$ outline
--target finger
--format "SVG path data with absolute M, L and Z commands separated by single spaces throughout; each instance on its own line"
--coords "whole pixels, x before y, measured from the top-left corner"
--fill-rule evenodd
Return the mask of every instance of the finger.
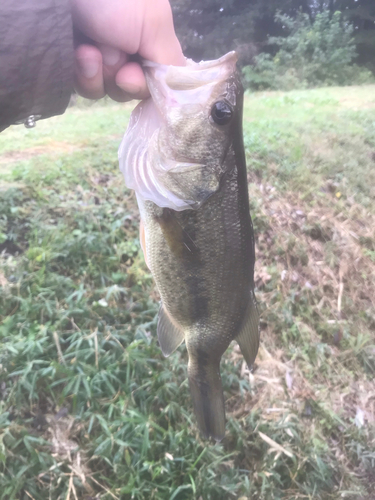
M 103 72 L 104 88 L 107 95 L 114 100 L 120 102 L 125 102 L 133 99 L 116 84 L 116 75 L 118 71 L 128 60 L 128 56 L 118 49 L 104 44 L 99 44 L 98 48 L 100 49 L 102 55 L 103 65 Z
M 102 56 L 98 48 L 91 45 L 83 44 L 78 47 L 75 51 L 75 88 L 78 93 L 84 97 L 92 99 L 99 99 L 104 97 L 105 93 L 102 68 Z
M 138 53 L 145 58 L 161 64 L 185 65 L 185 59 L 174 30 L 171 7 L 168 0 L 140 0 L 136 2 L 116 0 L 95 0 L 74 0 L 72 5 L 73 24 L 89 37 L 95 41 L 119 48 L 125 53 L 132 54 Z
M 142 32 L 142 36 L 138 52 L 143 57 L 157 63 L 164 64 L 182 66 L 186 65 L 186 60 L 183 54 L 181 47 L 174 30 L 173 18 L 170 4 L 168 0 L 159 0 L 157 9 L 154 9 L 150 15 L 146 15 Z
M 122 89 L 132 99 L 144 99 L 150 96 L 147 86 L 144 74 L 139 64 L 135 62 L 129 62 L 120 68 L 116 76 L 116 85 Z

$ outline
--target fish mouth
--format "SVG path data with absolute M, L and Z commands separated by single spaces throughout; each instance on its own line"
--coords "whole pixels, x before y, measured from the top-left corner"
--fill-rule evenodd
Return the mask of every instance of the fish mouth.
M 189 96 L 197 102 L 206 100 L 215 87 L 219 86 L 225 82 L 236 73 L 236 65 L 238 58 L 235 51 L 231 51 L 218 59 L 196 63 L 188 59 L 186 61 L 186 66 L 172 66 L 159 64 L 145 60 L 142 63 L 145 73 L 148 86 L 154 102 L 158 105 L 167 103 L 172 106 L 174 102 L 177 104 L 183 104 L 190 100 Z M 205 87 L 205 92 L 200 91 Z
M 183 72 L 198 71 L 202 71 L 229 64 L 230 65 L 237 64 L 238 58 L 236 51 L 231 51 L 218 59 L 214 60 L 195 62 L 190 59 L 186 58 L 186 66 L 175 66 L 156 63 L 155 62 L 144 59 L 141 64 L 146 70 L 146 72 L 148 68 L 175 68 L 175 69 Z

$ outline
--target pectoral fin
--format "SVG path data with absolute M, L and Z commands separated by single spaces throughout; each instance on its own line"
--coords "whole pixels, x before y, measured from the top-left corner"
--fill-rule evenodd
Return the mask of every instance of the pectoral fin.
M 162 216 L 158 217 L 157 220 L 161 228 L 164 237 L 171 251 L 176 257 L 188 259 L 195 259 L 199 258 L 199 251 L 194 241 L 175 215 L 175 212 L 167 208 L 164 208 Z
M 167 357 L 173 353 L 179 346 L 184 340 L 184 334 L 183 330 L 174 324 L 172 322 L 165 308 L 161 305 L 159 312 L 158 318 L 157 331 L 158 339 L 164 356 Z
M 244 318 L 241 330 L 236 339 L 240 347 L 242 353 L 246 361 L 247 365 L 251 368 L 255 360 L 258 351 L 259 343 L 259 316 L 256 305 L 255 300 L 252 296 Z

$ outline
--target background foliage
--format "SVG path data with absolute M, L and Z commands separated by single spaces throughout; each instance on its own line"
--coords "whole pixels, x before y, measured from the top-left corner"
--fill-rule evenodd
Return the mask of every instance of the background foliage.
M 309 86 L 320 84 L 345 84 L 359 71 L 355 66 L 351 71 L 349 67 L 354 64 L 375 71 L 375 3 L 371 0 L 193 0 L 172 0 L 176 29 L 186 55 L 196 60 L 215 58 L 231 50 L 238 50 L 241 65 L 257 66 L 255 74 L 264 74 L 264 83 L 271 80 L 271 72 L 275 74 L 276 81 L 283 87 L 291 87 L 294 80 L 298 87 L 311 75 L 311 80 L 306 80 Z M 308 60 L 304 67 L 305 77 L 291 75 L 285 79 L 281 77 L 282 73 L 290 73 L 291 61 L 285 61 L 286 53 L 291 53 L 291 45 L 299 50 L 298 61 L 293 69 L 298 69 L 302 59 L 307 55 Z M 321 67 L 318 71 L 311 67 L 311 63 L 317 64 L 308 55 L 314 45 L 315 56 L 323 48 L 318 58 L 325 68 Z M 340 49 L 344 54 L 345 67 L 342 75 L 336 75 Z M 335 69 L 324 75 L 316 75 L 327 70 L 327 64 L 322 61 L 323 55 L 328 57 Z M 280 48 L 284 48 L 279 60 L 270 68 L 270 62 Z M 255 75 L 251 78 L 252 71 L 250 67 L 247 71 L 247 83 L 255 81 Z M 316 41 L 317 36 L 323 37 L 329 46 L 324 47 Z M 308 40 L 309 48 L 303 46 L 310 30 L 315 40 Z M 283 43 L 280 37 L 289 36 L 290 42 Z M 368 74 L 363 73 L 360 80 L 368 80 Z M 328 40 L 333 35 L 335 40 Z
M 372 80 L 372 75 L 370 71 L 353 63 L 357 54 L 353 35 L 354 29 L 351 24 L 343 23 L 341 13 L 335 12 L 332 17 L 327 10 L 317 14 L 312 25 L 308 15 L 300 12 L 295 19 L 279 13 L 274 18 L 287 34 L 286 36 L 270 37 L 268 41 L 269 45 L 278 47 L 275 55 L 264 53 L 256 57 L 254 66 L 246 66 L 243 70 L 245 86 L 257 89 L 278 89 L 307 88 L 313 86 L 361 84 Z

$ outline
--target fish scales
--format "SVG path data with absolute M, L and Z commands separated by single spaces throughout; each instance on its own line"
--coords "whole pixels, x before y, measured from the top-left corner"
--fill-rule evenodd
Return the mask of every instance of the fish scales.
M 190 389 L 199 427 L 205 436 L 221 440 L 225 433 L 225 413 L 219 366 L 221 357 L 233 340 L 237 340 L 248 364 L 252 364 L 257 353 L 259 338 L 257 313 L 254 296 L 254 238 L 249 209 L 246 168 L 242 134 L 242 109 L 243 89 L 233 63 L 233 55 L 229 54 L 217 62 L 217 66 L 227 64 L 226 73 L 215 79 L 208 100 L 197 109 L 194 99 L 178 103 L 180 95 L 170 94 L 170 86 L 164 92 L 164 100 L 172 100 L 172 109 L 163 122 L 149 134 L 146 152 L 130 157 L 125 154 L 126 165 L 147 161 L 145 175 L 154 168 L 155 177 L 162 180 L 159 189 L 162 195 L 154 201 L 147 190 L 152 183 L 147 176 L 144 187 L 141 180 L 135 182 L 125 172 L 125 180 L 136 190 L 145 234 L 145 256 L 161 296 L 162 302 L 158 323 L 158 336 L 164 354 L 169 356 L 185 339 L 189 357 L 188 372 Z M 163 93 L 158 86 L 156 70 L 152 65 L 154 71 L 146 72 L 151 93 L 155 102 Z M 121 158 L 133 139 L 131 133 L 138 130 L 144 112 L 142 106 L 123 146 Z M 160 158 L 165 158 L 163 168 L 159 168 Z M 212 122 L 212 116 L 219 119 L 219 125 Z M 183 88 L 183 78 L 179 83 L 179 93 Z M 177 105 L 170 96 L 177 99 Z
M 146 204 L 145 216 L 143 220 L 146 230 L 147 259 L 165 306 L 171 316 L 184 328 L 189 328 L 193 323 L 201 324 L 207 328 L 223 330 L 223 335 L 216 338 L 233 340 L 243 313 L 250 299 L 253 269 L 251 265 L 246 265 L 253 251 L 250 227 L 241 215 L 241 201 L 238 189 L 238 172 L 235 166 L 223 181 L 221 190 L 215 194 L 199 209 L 176 212 L 166 208 L 162 209 L 151 203 Z M 189 248 L 184 243 L 184 239 L 191 240 L 195 243 Z M 171 236 L 176 240 L 177 246 L 170 243 Z M 181 229 L 178 235 L 176 229 L 176 222 Z

